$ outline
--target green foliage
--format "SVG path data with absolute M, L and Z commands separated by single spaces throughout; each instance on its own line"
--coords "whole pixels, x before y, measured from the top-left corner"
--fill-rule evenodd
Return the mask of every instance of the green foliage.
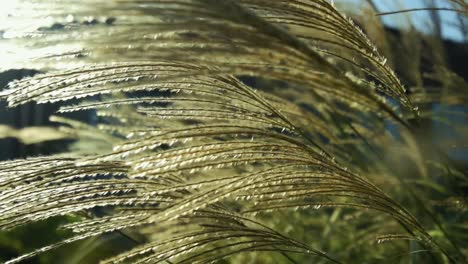
M 0 162 L 0 229 L 9 230 L 59 216 L 72 216 L 74 220 L 60 226 L 68 235 L 58 242 L 50 242 L 7 263 L 17 263 L 72 243 L 113 233 L 132 241 L 134 247 L 124 246 L 119 254 L 104 257 L 104 263 L 155 263 L 268 262 L 394 263 L 411 261 L 429 263 L 466 262 L 466 199 L 463 192 L 468 182 L 464 169 L 448 158 L 447 150 L 427 141 L 422 130 L 424 120 L 449 119 L 454 114 L 433 113 L 431 106 L 435 103 L 466 106 L 466 82 L 440 63 L 429 75 L 437 87 L 425 87 L 422 81 L 407 90 L 395 74 L 392 65 L 354 21 L 323 0 L 151 0 L 71 1 L 44 1 L 34 4 L 34 13 L 28 13 L 26 2 L 15 19 L 19 21 L 36 21 L 45 15 L 60 22 L 72 10 L 74 16 L 62 22 L 40 27 L 34 32 L 12 27 L 14 45 L 28 50 L 36 60 L 26 62 L 29 67 L 48 69 L 47 73 L 13 82 L 0 95 L 12 107 L 33 101 L 39 103 L 64 102 L 59 112 L 95 111 L 99 124 L 91 125 L 55 115 L 50 119 L 61 124 L 60 134 L 77 140 L 65 154 Z M 409 65 L 407 70 L 415 81 L 424 79 L 416 65 Z M 391 41 L 376 38 L 379 47 L 390 47 Z M 105 24 L 86 16 L 98 17 L 108 15 Z M 410 35 L 407 39 L 411 43 L 422 36 Z M 377 22 L 373 32 L 383 29 Z

